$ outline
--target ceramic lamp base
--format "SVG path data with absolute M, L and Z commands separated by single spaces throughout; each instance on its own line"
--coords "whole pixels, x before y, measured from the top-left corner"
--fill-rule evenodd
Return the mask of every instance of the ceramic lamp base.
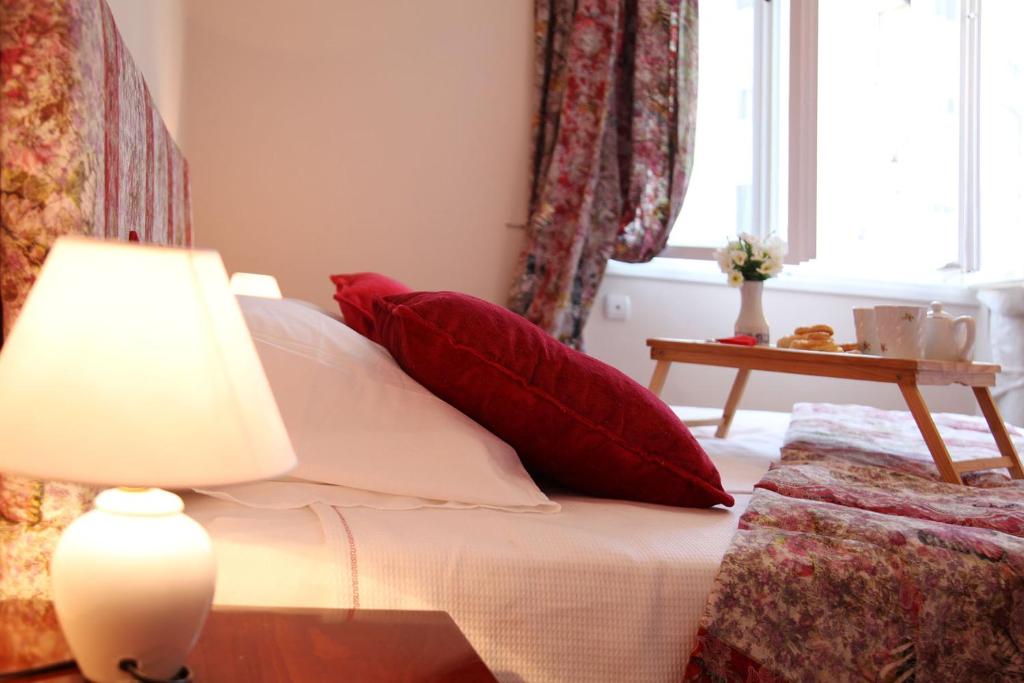
M 119 666 L 124 659 L 135 660 L 141 673 L 154 678 L 172 678 L 179 672 L 201 629 L 211 605 L 215 582 L 215 567 L 211 542 L 203 527 L 185 515 L 180 497 L 159 489 L 109 489 L 97 496 L 95 509 L 73 522 L 63 533 L 53 556 L 52 569 L 54 606 L 65 637 L 84 677 L 98 683 L 133 681 Z

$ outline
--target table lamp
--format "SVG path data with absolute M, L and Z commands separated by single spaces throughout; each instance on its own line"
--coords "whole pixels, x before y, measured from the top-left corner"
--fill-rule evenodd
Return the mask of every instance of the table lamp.
M 164 488 L 214 486 L 268 478 L 284 473 L 296 463 L 294 453 L 218 253 L 64 237 L 56 241 L 0 354 L 0 470 L 37 478 L 116 486 L 98 494 L 94 509 L 71 523 L 57 544 L 51 567 L 54 605 L 64 634 L 84 676 L 96 682 L 139 680 L 128 669 L 156 679 L 173 679 L 181 669 L 208 613 L 214 590 L 215 569 L 210 540 L 201 526 L 183 514 L 182 499 Z
M 275 277 L 271 275 L 242 272 L 234 272 L 229 279 L 232 291 L 237 295 L 274 299 L 281 299 L 282 295 L 279 285 Z

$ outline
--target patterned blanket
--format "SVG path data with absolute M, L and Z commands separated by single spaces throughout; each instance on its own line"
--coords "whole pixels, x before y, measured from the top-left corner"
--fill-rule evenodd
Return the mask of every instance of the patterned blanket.
M 759 483 L 715 581 L 685 676 L 685 681 L 1024 681 L 1024 486 L 999 471 L 982 475 L 965 488 L 942 482 L 908 414 L 855 407 L 801 404 L 795 407 L 781 461 Z M 981 419 L 941 414 L 935 418 L 955 458 L 994 456 L 995 446 Z M 1024 431 L 1010 430 L 1019 448 L 1024 444 Z

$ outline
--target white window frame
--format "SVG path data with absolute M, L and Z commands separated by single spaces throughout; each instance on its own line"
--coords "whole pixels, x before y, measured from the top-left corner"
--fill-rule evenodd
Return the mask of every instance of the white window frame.
M 757 0 L 755 7 L 754 146 L 752 210 L 759 237 L 774 233 L 784 236 L 788 243 L 787 263 L 795 264 L 814 259 L 817 245 L 817 98 L 818 0 Z M 980 216 L 980 19 L 983 0 L 962 0 L 960 55 L 960 112 L 958 228 L 960 234 L 957 266 L 962 273 L 979 271 L 981 233 Z M 713 248 L 669 246 L 660 255 L 668 258 L 711 260 Z M 784 137 L 776 127 L 784 121 L 789 126 Z M 788 73 L 788 82 L 774 83 L 780 73 Z M 772 170 L 788 170 L 785 176 Z
M 962 0 L 960 75 L 960 140 L 959 187 L 959 250 L 958 261 L 961 272 L 977 272 L 980 268 L 980 248 L 981 236 L 980 213 L 980 85 L 980 16 L 982 0 Z
M 788 174 L 789 178 L 787 238 L 788 244 L 787 263 L 798 263 L 814 258 L 816 254 L 817 236 L 817 110 L 818 0 L 798 0 L 792 3 L 789 14 L 790 38 L 789 91 L 789 155 Z M 782 3 L 775 2 L 776 7 L 782 7 Z

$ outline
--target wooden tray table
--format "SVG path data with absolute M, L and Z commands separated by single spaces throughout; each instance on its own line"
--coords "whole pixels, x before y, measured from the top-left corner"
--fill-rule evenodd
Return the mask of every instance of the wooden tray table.
M 711 342 L 652 337 L 646 341 L 656 365 L 648 388 L 659 397 L 673 362 L 734 368 L 738 370 L 720 419 L 693 421 L 690 426 L 717 424 L 716 437 L 725 439 L 752 370 L 897 384 L 944 481 L 962 485 L 961 473 L 1002 467 L 1008 468 L 1013 479 L 1024 479 L 1024 469 L 989 389 L 995 382 L 1001 366 L 985 363 L 890 358 L 866 355 L 795 350 L 764 346 L 749 347 Z M 971 387 L 999 450 L 1001 457 L 953 462 L 920 391 L 919 386 L 943 386 L 955 384 Z

